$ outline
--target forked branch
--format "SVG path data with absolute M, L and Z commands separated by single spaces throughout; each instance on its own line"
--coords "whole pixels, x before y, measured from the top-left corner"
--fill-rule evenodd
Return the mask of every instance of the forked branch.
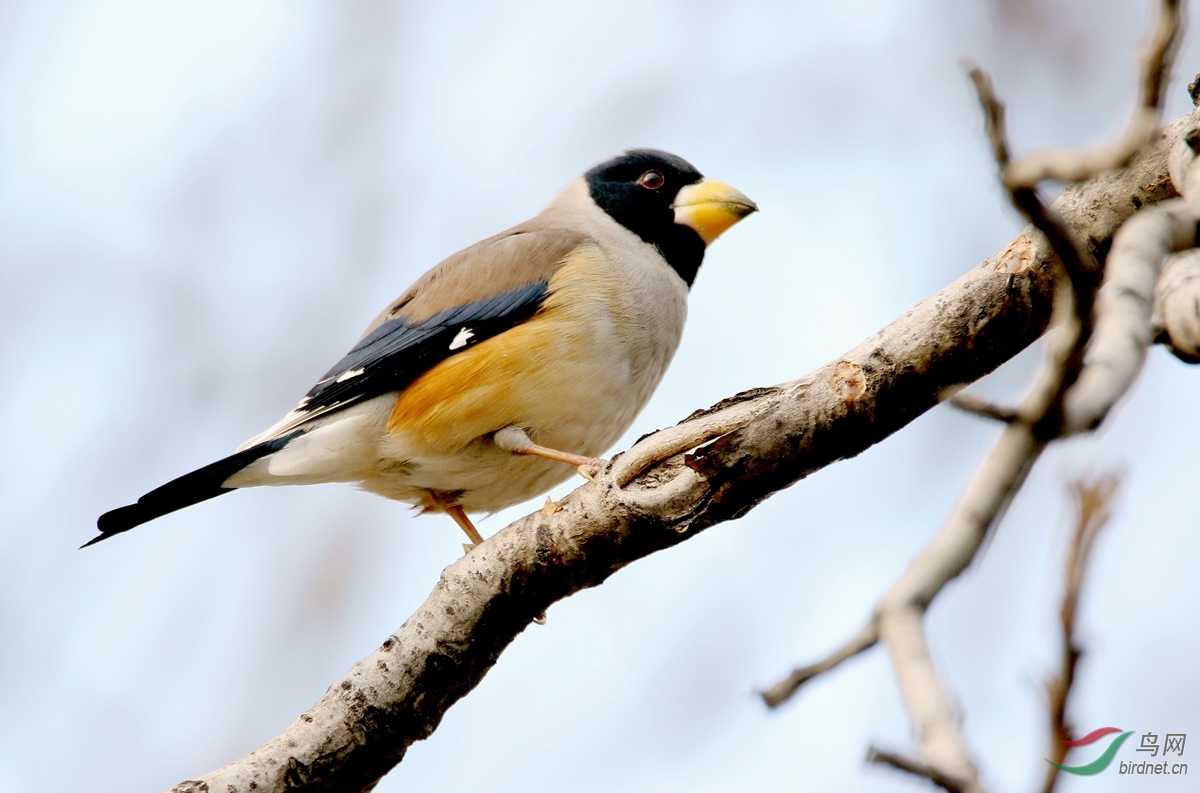
M 1179 32 L 1179 2 L 1164 0 L 1142 69 L 1142 97 L 1126 134 L 1114 144 L 1088 152 L 1055 151 L 1013 160 L 1005 131 L 1003 105 L 995 95 L 990 78 L 974 65 L 969 70 L 984 112 L 986 133 L 1004 185 L 1014 206 L 1026 217 L 1062 269 L 1054 305 L 1062 322 L 1049 343 L 1048 359 L 1029 393 L 1015 410 L 1002 409 L 963 393 L 953 398 L 958 407 L 1006 422 L 1001 438 L 975 474 L 940 532 L 878 603 L 871 620 L 849 644 L 821 662 L 797 670 L 764 693 L 766 703 L 776 707 L 804 683 L 880 640 L 887 646 L 905 703 L 918 732 L 920 760 L 872 750 L 870 758 L 925 777 L 949 791 L 981 791 L 978 769 L 970 758 L 948 690 L 938 677 L 924 634 L 923 616 L 937 595 L 972 562 L 1046 447 L 1056 439 L 1097 426 L 1117 399 L 1127 391 L 1143 360 L 1150 337 L 1150 303 L 1159 266 L 1165 254 L 1194 244 L 1196 221 L 1181 201 L 1134 219 L 1118 237 L 1106 274 L 1102 272 L 1094 239 L 1072 227 L 1064 202 L 1048 208 L 1036 193 L 1039 181 L 1049 178 L 1073 182 L 1128 163 L 1151 139 L 1148 129 L 1157 129 L 1162 96 Z M 1097 302 L 1102 273 L 1113 286 Z

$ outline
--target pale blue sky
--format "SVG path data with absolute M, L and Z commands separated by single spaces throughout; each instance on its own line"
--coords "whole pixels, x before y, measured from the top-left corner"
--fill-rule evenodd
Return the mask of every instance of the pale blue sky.
M 401 506 L 340 486 L 249 491 L 198 506 L 81 553 L 98 514 L 231 450 L 283 414 L 394 296 L 441 257 L 527 217 L 588 166 L 632 145 L 665 147 L 752 196 L 764 210 L 714 245 L 692 293 L 686 338 L 663 386 L 620 447 L 740 389 L 792 379 L 836 357 L 1004 244 L 1019 226 L 996 189 L 975 102 L 958 61 L 968 55 L 993 71 L 1019 146 L 1091 142 L 1118 130 L 1134 91 L 1131 52 L 1146 23 L 1144 3 L 1054 0 L 1024 14 L 1015 3 L 896 2 L 824 3 L 612 2 L 602 3 L 10 2 L 0 5 L 0 363 L 9 376 L 0 404 L 0 620 L 0 791 L 159 790 L 236 758 L 281 730 L 412 612 L 460 550 L 459 531 L 441 517 L 414 518 Z M 882 652 L 855 660 L 773 714 L 751 692 L 844 641 L 940 523 L 996 429 L 940 408 L 878 447 L 775 496 L 746 517 L 637 564 L 550 610 L 548 624 L 523 633 L 480 686 L 379 786 L 378 791 L 919 790 L 920 784 L 862 763 L 868 742 L 906 750 L 911 732 Z M 1084 659 L 1076 702 L 1078 725 L 1200 732 L 1196 482 L 1200 375 L 1156 350 L 1136 394 L 1101 434 L 1056 447 L 1039 465 L 985 557 L 934 606 L 929 625 L 936 656 L 966 714 L 967 736 L 994 790 L 1028 790 L 1041 774 L 1045 733 L 1039 681 L 1057 664 L 1054 632 L 1067 513 L 1064 481 L 1086 470 L 1126 470 L 1118 513 L 1101 540 L 1083 610 Z M 1038 359 L 1034 351 L 979 386 L 1005 401 L 1019 395 Z M 1170 93 L 1172 117 L 1189 106 L 1183 86 L 1200 61 L 1189 42 Z M 1064 784 L 1065 791 L 1133 790 L 1129 780 L 1110 775 Z M 482 521 L 488 535 L 536 504 Z M 1176 780 L 1156 780 L 1138 790 L 1183 790 Z

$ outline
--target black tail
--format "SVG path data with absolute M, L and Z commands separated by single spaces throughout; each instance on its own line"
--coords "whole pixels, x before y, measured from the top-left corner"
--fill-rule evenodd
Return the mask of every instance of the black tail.
M 100 516 L 96 524 L 101 534 L 80 547 L 85 548 L 161 516 L 237 489 L 222 486 L 228 478 L 257 460 L 281 449 L 297 436 L 303 434 L 303 429 L 290 434 L 261 443 L 182 476 L 142 496 L 136 503 L 115 509 Z

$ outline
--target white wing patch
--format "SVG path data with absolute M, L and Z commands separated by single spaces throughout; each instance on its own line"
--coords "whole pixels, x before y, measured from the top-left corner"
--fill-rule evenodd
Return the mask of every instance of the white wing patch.
M 360 368 L 348 370 L 337 377 L 335 381 L 336 383 L 340 383 L 363 374 L 365 370 L 362 366 Z
M 449 350 L 456 350 L 466 346 L 468 342 L 475 334 L 469 328 L 463 327 L 456 335 L 449 345 Z

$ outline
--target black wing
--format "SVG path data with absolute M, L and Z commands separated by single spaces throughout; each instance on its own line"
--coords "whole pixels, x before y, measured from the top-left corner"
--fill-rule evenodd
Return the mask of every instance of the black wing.
M 306 420 L 316 414 L 342 408 L 393 391 L 401 390 L 442 361 L 527 320 L 539 310 L 548 295 L 548 283 L 536 283 L 489 298 L 448 309 L 416 323 L 401 318 L 386 321 L 365 337 L 310 390 L 297 409 Z
M 332 412 L 385 393 L 403 389 L 437 363 L 517 325 L 536 314 L 549 292 L 547 283 L 536 283 L 486 299 L 455 307 L 411 324 L 405 319 L 388 320 L 371 332 L 325 375 L 290 416 L 265 439 L 233 455 L 185 475 L 141 497 L 138 502 L 103 514 L 97 523 L 101 534 L 88 542 L 84 548 L 160 516 L 234 490 L 223 485 L 229 477 L 259 459 L 282 449 L 287 443 L 306 432 L 302 425 L 316 416 Z

